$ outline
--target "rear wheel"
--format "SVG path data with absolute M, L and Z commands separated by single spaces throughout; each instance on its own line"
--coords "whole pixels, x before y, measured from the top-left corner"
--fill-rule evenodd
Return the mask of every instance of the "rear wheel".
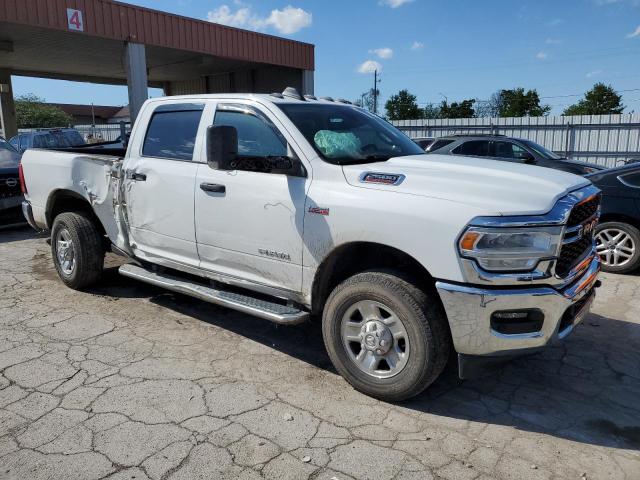
M 640 266 L 640 231 L 632 225 L 621 222 L 606 222 L 598 225 L 595 235 L 596 243 L 596 249 L 602 261 L 602 267 L 604 271 L 615 273 L 627 273 L 632 271 Z
M 51 237 L 51 246 L 54 265 L 59 276 L 66 285 L 74 289 L 82 289 L 95 283 L 101 278 L 104 262 L 104 251 L 101 232 L 92 220 L 86 214 L 78 212 L 67 212 L 59 215 L 54 220 Z
M 446 364 L 450 349 L 448 330 L 444 313 L 438 299 L 427 294 L 392 272 L 365 272 L 347 279 L 332 292 L 327 301 L 323 314 L 323 335 L 326 347 L 333 364 L 341 375 L 358 390 L 373 397 L 389 401 L 400 401 L 416 395 L 425 389 L 440 375 Z

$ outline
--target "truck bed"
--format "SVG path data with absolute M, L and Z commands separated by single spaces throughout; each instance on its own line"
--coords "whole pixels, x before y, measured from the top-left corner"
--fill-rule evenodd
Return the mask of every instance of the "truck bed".
M 120 231 L 116 218 L 121 160 L 124 153 L 122 149 L 110 151 L 104 149 L 76 148 L 60 150 L 29 149 L 24 154 L 21 162 L 27 189 L 26 199 L 31 203 L 35 222 L 40 228 L 50 229 L 48 214 L 57 199 L 61 196 L 84 199 L 89 203 L 100 220 L 108 236 L 114 244 L 120 243 Z

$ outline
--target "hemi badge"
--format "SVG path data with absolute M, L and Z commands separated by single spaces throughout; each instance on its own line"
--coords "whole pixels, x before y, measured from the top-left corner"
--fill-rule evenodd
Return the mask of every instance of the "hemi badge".
M 309 207 L 308 213 L 317 214 L 327 216 L 329 215 L 329 210 L 328 208 L 314 207 Z
M 405 176 L 401 174 L 395 174 L 375 172 L 364 172 L 360 177 L 360 181 L 363 183 L 369 183 L 389 185 L 399 185 L 405 178 Z

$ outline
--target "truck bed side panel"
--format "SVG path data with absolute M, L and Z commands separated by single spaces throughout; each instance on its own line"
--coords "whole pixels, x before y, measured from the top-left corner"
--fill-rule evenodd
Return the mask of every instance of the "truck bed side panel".
M 34 149 L 26 151 L 22 159 L 23 170 L 28 191 L 26 197 L 31 203 L 36 223 L 43 228 L 50 229 L 46 216 L 50 203 L 57 193 L 62 191 L 73 192 L 88 202 L 96 213 L 111 241 L 122 249 L 124 243 L 116 217 L 118 181 L 112 175 L 119 165 L 119 158 L 105 155 L 91 155 Z

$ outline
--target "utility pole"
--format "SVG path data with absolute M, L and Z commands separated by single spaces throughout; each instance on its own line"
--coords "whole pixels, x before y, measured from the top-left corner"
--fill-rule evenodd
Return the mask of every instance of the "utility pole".
M 377 112 L 377 70 L 374 70 L 374 77 L 373 98 L 373 113 L 376 114 Z
M 372 93 L 373 95 L 373 113 L 377 115 L 378 90 L 377 85 L 382 80 L 378 78 L 377 70 L 374 70 L 374 85 Z

